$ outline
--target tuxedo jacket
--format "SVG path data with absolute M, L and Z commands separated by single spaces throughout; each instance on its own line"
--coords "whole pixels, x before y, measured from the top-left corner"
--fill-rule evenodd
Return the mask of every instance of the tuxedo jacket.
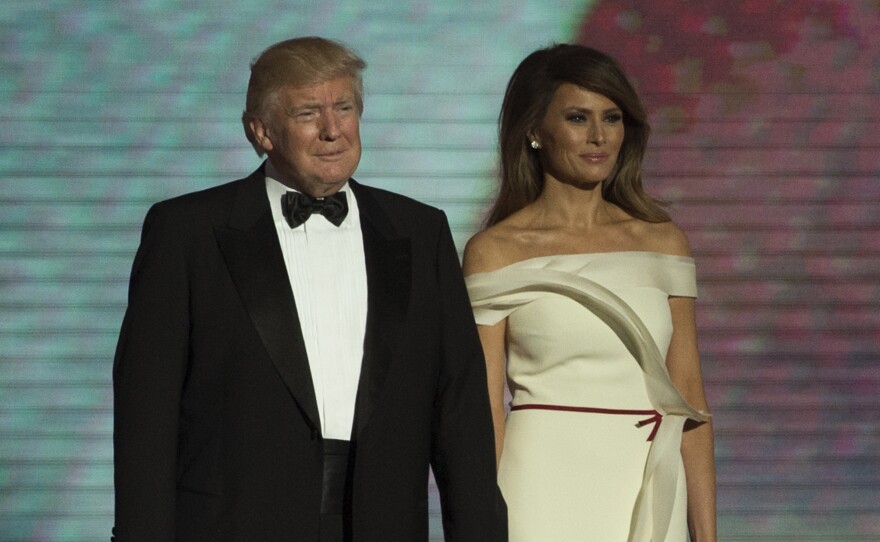
M 131 276 L 128 304 L 114 362 L 115 537 L 117 541 L 317 541 L 324 467 L 318 409 L 296 308 L 266 192 L 263 167 L 247 178 L 159 203 L 148 211 Z M 353 541 L 417 542 L 428 538 L 428 473 L 431 465 L 439 489 L 446 540 L 479 541 L 506 540 L 506 509 L 496 483 L 492 429 L 482 352 L 449 228 L 441 211 L 389 192 L 351 182 L 361 215 L 368 290 L 367 325 L 351 443 L 349 536 Z

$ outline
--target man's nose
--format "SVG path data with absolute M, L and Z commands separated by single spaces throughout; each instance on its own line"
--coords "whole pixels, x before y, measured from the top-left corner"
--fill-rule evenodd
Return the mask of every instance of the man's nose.
M 339 123 L 335 112 L 331 112 L 322 117 L 321 138 L 325 140 L 332 141 L 336 139 L 340 136 Z

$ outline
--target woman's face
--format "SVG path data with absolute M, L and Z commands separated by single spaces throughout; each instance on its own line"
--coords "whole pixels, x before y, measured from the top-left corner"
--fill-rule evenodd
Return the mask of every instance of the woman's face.
M 616 163 L 624 137 L 623 112 L 616 104 L 604 96 L 570 83 L 563 83 L 556 91 L 541 123 L 532 136 L 540 146 L 538 152 L 545 175 L 567 184 L 579 185 L 600 183 L 608 178 Z

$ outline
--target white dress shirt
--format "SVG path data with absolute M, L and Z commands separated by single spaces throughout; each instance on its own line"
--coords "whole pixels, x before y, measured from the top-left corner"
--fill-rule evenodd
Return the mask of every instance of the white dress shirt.
M 345 191 L 349 212 L 338 228 L 320 214 L 314 214 L 305 222 L 295 228 L 290 228 L 283 214 L 281 201 L 284 194 L 292 190 L 269 176 L 274 172 L 267 162 L 266 186 L 276 228 L 294 297 L 306 349 L 320 417 L 323 438 L 350 440 L 359 378 L 362 360 L 367 311 L 367 288 L 365 258 L 357 201 L 347 183 L 340 189 Z

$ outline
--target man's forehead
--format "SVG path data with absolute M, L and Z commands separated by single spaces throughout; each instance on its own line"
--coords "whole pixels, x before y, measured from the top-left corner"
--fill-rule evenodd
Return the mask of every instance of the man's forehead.
M 355 92 L 354 83 L 351 77 L 344 77 L 315 84 L 303 86 L 288 86 L 283 88 L 280 94 L 286 98 L 292 105 L 296 105 L 312 103 L 336 103 L 350 101 L 354 101 L 355 97 Z

